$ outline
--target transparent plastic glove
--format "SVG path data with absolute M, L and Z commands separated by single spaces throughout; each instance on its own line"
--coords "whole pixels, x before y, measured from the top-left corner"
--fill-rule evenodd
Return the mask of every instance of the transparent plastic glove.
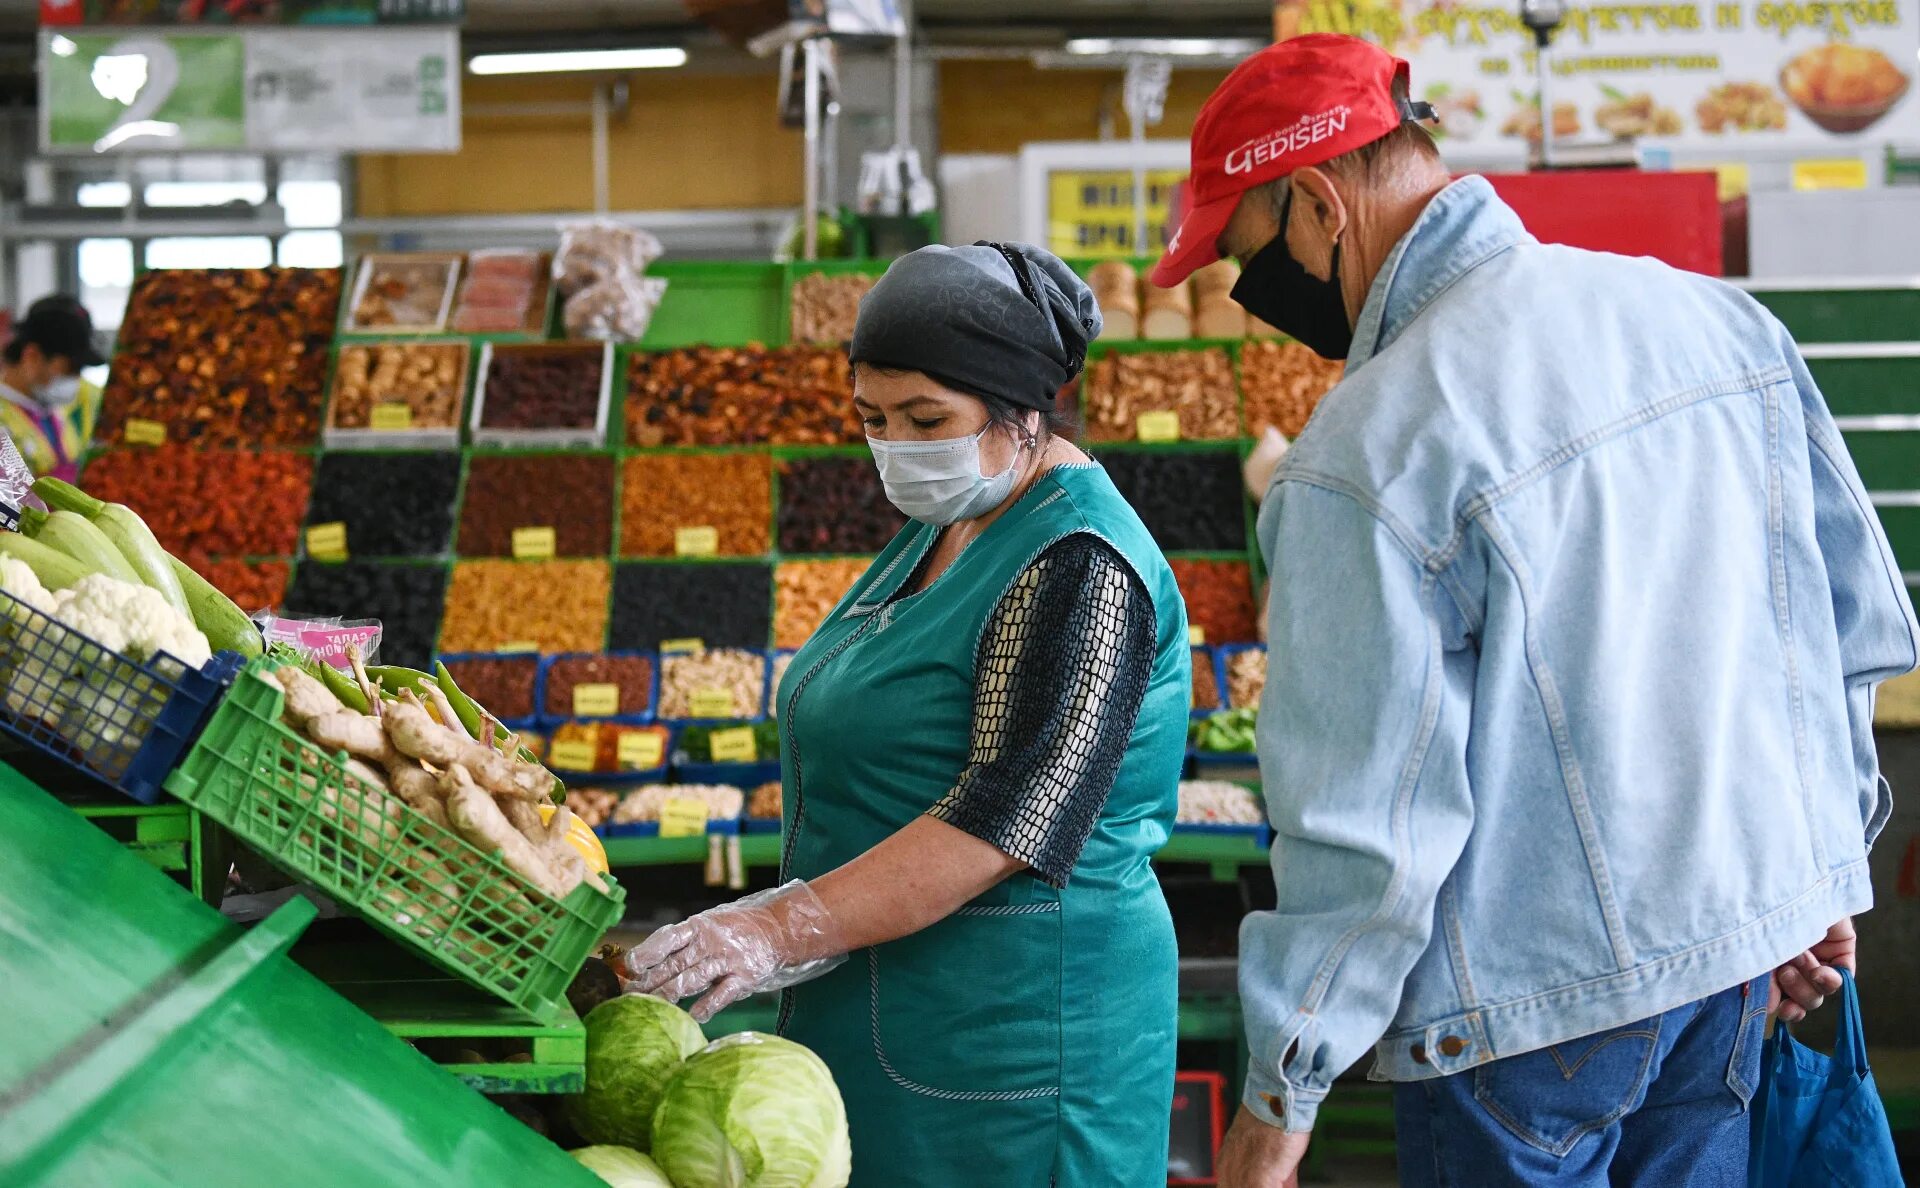
M 725 1007 L 756 993 L 781 989 L 818 977 L 846 959 L 838 926 L 807 882 L 797 880 L 720 906 L 659 931 L 627 954 L 621 974 L 629 989 L 677 1002 L 700 995 L 690 1012 L 703 1024 Z

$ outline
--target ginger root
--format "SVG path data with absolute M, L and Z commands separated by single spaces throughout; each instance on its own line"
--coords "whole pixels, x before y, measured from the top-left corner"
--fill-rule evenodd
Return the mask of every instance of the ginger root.
M 295 665 L 284 665 L 274 671 L 274 676 L 285 692 L 284 713 L 298 728 L 304 728 L 308 722 L 347 711 L 347 707 L 322 683 Z
M 458 832 L 482 851 L 499 853 L 506 865 L 544 893 L 556 899 L 563 899 L 571 889 L 555 873 L 542 853 L 509 823 L 491 796 L 476 784 L 464 765 L 454 764 L 442 776 L 442 786 L 445 791 L 449 819 Z
M 344 751 L 353 757 L 383 766 L 389 766 L 398 756 L 379 719 L 347 709 L 308 719 L 304 730 L 314 742 L 329 752 Z
M 385 707 L 384 720 L 393 744 L 403 753 L 444 770 L 460 764 L 480 787 L 495 794 L 533 801 L 551 790 L 552 778 L 543 768 L 501 755 L 490 746 L 465 737 L 434 722 L 426 707 L 410 693 Z

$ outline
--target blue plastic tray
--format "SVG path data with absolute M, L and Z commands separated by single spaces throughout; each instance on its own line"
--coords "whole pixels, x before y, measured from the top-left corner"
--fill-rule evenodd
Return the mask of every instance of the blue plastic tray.
M 749 763 L 695 762 L 686 759 L 682 753 L 676 751 L 671 765 L 677 782 L 689 784 L 736 786 L 749 793 L 760 785 L 777 781 L 781 778 L 781 764 L 776 760 Z
M 642 837 L 658 837 L 660 829 L 659 822 L 637 822 L 639 823 L 609 824 L 597 828 L 595 832 L 605 838 Z M 707 826 L 707 835 L 733 835 L 742 832 L 740 819 L 731 818 L 720 820 L 709 819 Z
M 742 818 L 741 829 L 742 834 L 778 834 L 782 828 L 782 821 L 778 819 L 749 818 Z
M 153 804 L 161 797 L 162 785 L 202 727 L 245 661 L 238 653 L 220 652 L 197 671 L 164 652 L 142 663 L 122 655 L 0 591 L 0 728 L 37 750 L 106 783 L 140 803 Z
M 517 732 L 535 729 L 539 726 L 538 708 L 544 703 L 544 664 L 537 653 L 525 652 L 463 652 L 436 656 L 436 662 L 447 665 L 450 671 L 456 662 L 480 660 L 501 660 L 532 661 L 535 669 L 531 703 L 536 711 L 535 715 L 497 720 L 508 730 Z M 458 684 L 458 673 L 453 677 Z
M 1271 827 L 1266 824 L 1249 825 L 1225 824 L 1176 823 L 1173 827 L 1174 833 L 1198 833 L 1222 835 L 1256 837 L 1263 845 L 1271 843 Z
M 541 725 L 550 727 L 572 721 L 606 721 L 636 725 L 654 723 L 659 702 L 661 659 L 657 653 L 640 650 L 624 650 L 595 653 L 585 652 L 558 653 L 544 657 L 541 661 L 536 703 L 536 714 Z M 550 713 L 547 708 L 546 690 L 549 673 L 556 662 L 567 659 L 642 657 L 652 661 L 646 709 L 640 713 L 585 717 L 569 713 L 558 715 Z

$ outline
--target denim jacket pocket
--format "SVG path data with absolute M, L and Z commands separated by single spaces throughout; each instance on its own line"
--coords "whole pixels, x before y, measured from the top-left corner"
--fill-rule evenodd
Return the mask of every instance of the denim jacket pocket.
M 1759 976 L 1745 987 L 1741 998 L 1740 1015 L 1731 1047 L 1726 1078 L 1727 1085 L 1745 1109 L 1757 1090 L 1760 1071 L 1771 974 Z
M 1634 1024 L 1485 1064 L 1474 1070 L 1474 1097 L 1484 1110 L 1517 1138 L 1557 1158 L 1567 1155 L 1584 1135 L 1606 1127 L 1627 1113 L 1643 1093 L 1658 1040 L 1658 1020 Z

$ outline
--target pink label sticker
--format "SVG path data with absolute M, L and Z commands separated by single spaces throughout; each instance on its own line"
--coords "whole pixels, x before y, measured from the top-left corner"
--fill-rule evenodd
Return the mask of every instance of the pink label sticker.
M 382 630 L 379 624 L 349 627 L 310 627 L 302 630 L 297 645 L 312 658 L 342 671 L 351 671 L 348 647 L 357 644 L 363 657 L 373 655 L 377 649 Z

